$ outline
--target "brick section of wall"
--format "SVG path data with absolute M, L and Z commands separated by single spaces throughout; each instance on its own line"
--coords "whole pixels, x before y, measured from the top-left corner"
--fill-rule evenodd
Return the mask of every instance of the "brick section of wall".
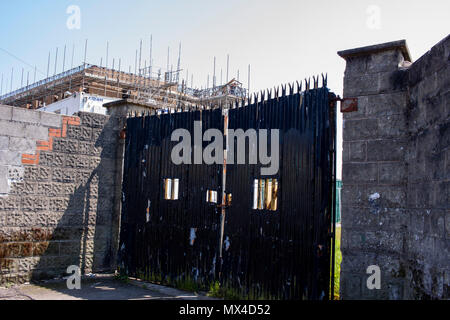
M 76 117 L 63 117 L 51 114 L 59 119 L 59 125 L 41 121 L 43 113 L 7 107 L 1 108 L 12 111 L 11 117 L 5 117 L 3 112 L 0 127 L 5 124 L 10 130 L 0 130 L 0 148 L 2 140 L 9 140 L 8 146 L 3 148 L 9 183 L 7 190 L 0 198 L 0 286 L 10 282 L 20 283 L 34 279 L 50 278 L 63 275 L 69 265 L 79 265 L 83 272 L 110 270 L 113 255 L 111 240 L 113 236 L 113 221 L 116 167 L 117 127 L 117 119 L 95 114 L 81 113 Z M 34 136 L 27 137 L 35 148 L 26 148 L 25 152 L 16 154 L 14 150 L 18 144 L 14 138 L 33 133 L 27 129 L 31 122 L 36 130 Z M 21 112 L 14 117 L 16 109 Z
M 41 151 L 53 151 L 53 139 L 56 138 L 61 138 L 61 137 L 65 138 L 67 134 L 67 125 L 80 125 L 80 119 L 77 117 L 72 117 L 62 116 L 62 129 L 49 128 L 48 136 L 48 140 L 40 140 L 36 141 L 36 148 L 37 152 L 34 154 L 22 154 L 22 164 L 29 165 L 35 165 L 39 164 L 39 157 Z
M 404 49 L 394 47 L 345 57 L 347 63 L 344 81 L 344 97 L 358 97 L 358 112 L 344 113 L 343 146 L 342 235 L 341 297 L 345 299 L 394 299 L 449 298 L 449 247 L 449 170 L 448 166 L 449 142 L 449 36 L 409 68 L 398 67 L 404 60 Z M 381 290 L 367 290 L 366 281 L 368 277 L 366 270 L 369 265 L 378 265 L 381 270 Z

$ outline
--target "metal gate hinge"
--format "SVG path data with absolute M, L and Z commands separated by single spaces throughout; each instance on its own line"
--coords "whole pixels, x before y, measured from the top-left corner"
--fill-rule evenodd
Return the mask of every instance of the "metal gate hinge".
M 337 96 L 337 97 L 330 100 L 333 104 L 338 101 L 341 102 L 340 109 L 341 112 L 344 113 L 353 112 L 358 111 L 358 98 L 342 98 L 339 96 Z
M 126 131 L 127 131 L 125 127 L 124 129 L 119 132 L 119 138 L 124 140 L 125 138 L 126 140 Z

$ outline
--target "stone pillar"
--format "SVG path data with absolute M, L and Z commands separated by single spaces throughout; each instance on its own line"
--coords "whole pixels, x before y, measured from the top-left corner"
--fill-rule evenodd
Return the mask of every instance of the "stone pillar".
M 337 52 L 346 62 L 343 98 L 357 98 L 359 110 L 343 114 L 343 141 L 342 238 L 341 246 L 343 257 L 341 268 L 341 299 L 400 299 L 404 297 L 405 272 L 402 257 L 405 249 L 407 217 L 405 213 L 406 201 L 406 172 L 407 134 L 406 111 L 408 102 L 407 85 L 407 74 L 403 67 L 410 58 L 406 42 L 403 40 Z M 369 276 L 366 272 L 369 265 L 378 265 L 381 271 L 381 288 L 369 290 L 366 283 Z
M 114 239 L 112 239 L 112 250 L 113 254 L 112 269 L 117 271 L 117 256 L 119 249 L 120 231 L 117 232 L 120 228 L 122 201 L 122 189 L 123 171 L 125 147 L 126 129 L 126 120 L 129 114 L 135 112 L 139 114 L 154 113 L 156 107 L 140 103 L 136 103 L 130 100 L 124 99 L 105 104 L 108 115 L 117 119 L 117 123 L 119 127 L 119 138 L 116 153 L 116 162 L 115 191 L 115 198 L 112 228 Z
M 123 168 L 124 161 L 125 141 L 125 137 L 123 129 L 125 120 L 125 118 L 118 118 L 119 130 L 119 134 L 116 152 L 116 170 L 114 180 L 115 187 L 114 194 L 114 206 L 112 220 L 112 240 L 111 244 L 112 252 L 112 270 L 117 270 L 117 256 L 119 248 L 120 232 L 121 211 L 122 205 L 122 190 Z

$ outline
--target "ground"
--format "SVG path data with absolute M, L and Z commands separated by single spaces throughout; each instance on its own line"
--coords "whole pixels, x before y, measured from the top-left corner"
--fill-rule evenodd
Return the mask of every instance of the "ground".
M 71 290 L 67 289 L 66 280 L 62 279 L 10 287 L 11 288 L 0 288 L 0 300 L 156 300 L 181 300 L 185 299 L 194 300 L 201 300 L 212 299 L 203 295 L 196 294 L 137 280 L 129 280 L 125 281 L 116 279 L 113 275 L 95 275 L 88 277 L 84 277 L 81 282 L 81 290 Z

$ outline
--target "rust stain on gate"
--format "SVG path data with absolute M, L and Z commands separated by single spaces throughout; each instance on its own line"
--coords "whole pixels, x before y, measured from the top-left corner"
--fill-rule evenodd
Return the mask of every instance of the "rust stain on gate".
M 325 77 L 321 89 L 315 77 L 313 90 L 308 80 L 304 91 L 299 83 L 255 95 L 247 105 L 239 104 L 229 108 L 205 109 L 194 111 L 131 117 L 127 121 L 126 149 L 125 154 L 119 262 L 120 270 L 128 275 L 164 284 L 197 290 L 208 290 L 214 287 L 227 297 L 247 299 L 332 299 L 333 277 L 334 210 L 336 127 L 334 96 L 327 88 Z M 262 164 L 236 164 L 236 158 L 231 159 L 224 153 L 223 163 L 211 164 L 174 164 L 171 160 L 171 150 L 178 143 L 170 141 L 173 130 L 182 129 L 194 134 L 194 121 L 201 121 L 203 132 L 213 128 L 222 132 L 226 149 L 233 142 L 236 151 L 237 140 L 229 141 L 228 130 L 235 129 L 278 129 L 280 138 L 279 171 L 271 176 L 261 176 Z M 251 146 L 246 142 L 245 147 L 247 156 Z M 194 141 L 190 142 L 194 151 Z

